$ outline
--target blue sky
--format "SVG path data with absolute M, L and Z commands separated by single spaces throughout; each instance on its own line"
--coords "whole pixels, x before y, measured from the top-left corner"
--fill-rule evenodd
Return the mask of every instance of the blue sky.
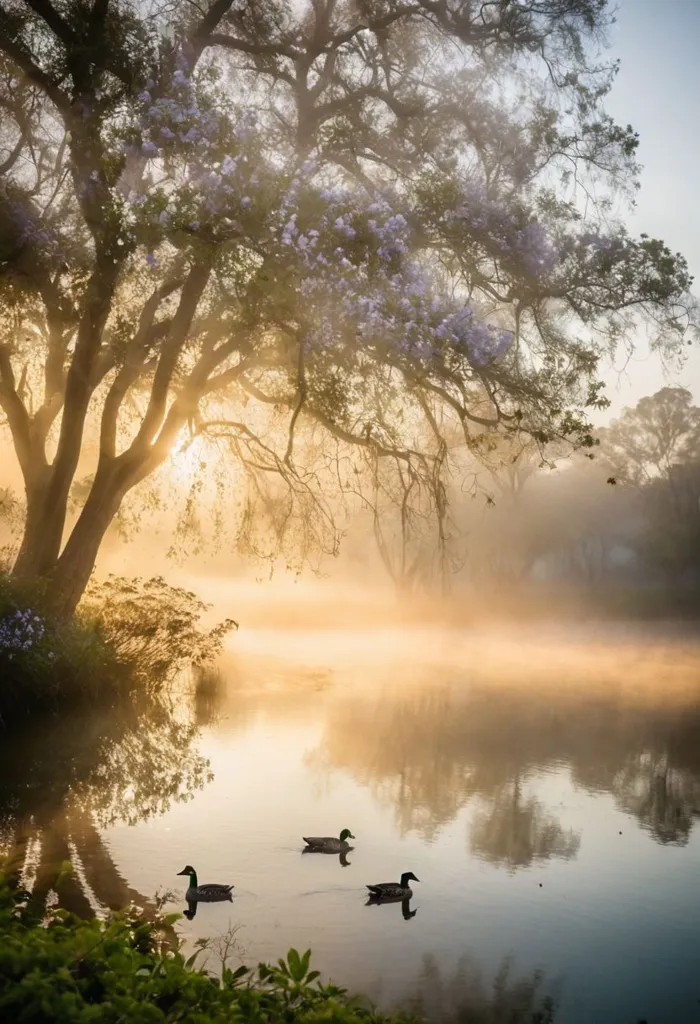
M 611 54 L 621 60 L 621 70 L 606 107 L 620 123 L 630 123 L 640 134 L 639 159 L 643 167 L 636 211 L 629 219 L 630 230 L 663 238 L 672 250 L 684 253 L 696 278 L 695 292 L 700 291 L 700 55 L 700 0 L 622 0 L 618 9 L 617 22 L 610 34 Z M 684 370 L 665 375 L 659 359 L 650 355 L 643 341 L 634 357 L 623 370 L 623 361 L 606 373 L 613 414 L 668 383 L 688 386 L 700 403 L 700 346 L 694 344 Z

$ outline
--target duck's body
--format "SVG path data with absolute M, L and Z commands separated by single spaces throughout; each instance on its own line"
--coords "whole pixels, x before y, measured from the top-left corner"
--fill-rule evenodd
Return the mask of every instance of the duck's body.
M 199 885 L 196 872 L 190 865 L 177 874 L 189 876 L 190 883 L 185 895 L 187 903 L 231 901 L 233 885 L 226 885 L 214 883 L 210 883 Z
M 346 852 L 352 849 L 347 840 L 355 838 L 348 829 L 344 829 L 338 838 L 332 837 L 302 837 L 307 846 L 307 852 L 320 852 L 336 854 Z
M 370 897 L 378 902 L 401 901 L 412 897 L 413 892 L 409 884 L 410 880 L 420 881 L 412 872 L 406 872 L 402 874 L 399 882 L 388 882 L 378 883 L 366 886 L 372 896 Z

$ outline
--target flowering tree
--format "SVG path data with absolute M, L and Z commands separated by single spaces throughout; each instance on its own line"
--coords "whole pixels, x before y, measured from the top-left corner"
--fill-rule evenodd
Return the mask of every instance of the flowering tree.
M 552 436 L 591 444 L 584 408 L 601 400 L 594 369 L 602 347 L 626 338 L 641 316 L 654 321 L 659 345 L 675 345 L 692 318 L 685 262 L 654 239 L 633 240 L 619 227 L 609 229 L 613 196 L 634 179 L 635 134 L 614 124 L 600 107 L 614 70 L 597 63 L 590 47 L 607 21 L 605 0 L 524 0 L 494 4 L 314 0 L 292 11 L 285 3 L 214 0 L 206 11 L 176 2 L 164 12 L 118 0 L 7 0 L 0 7 L 0 172 L 0 272 L 1 276 L 0 401 L 24 478 L 27 515 L 15 573 L 49 579 L 59 609 L 70 613 L 84 591 L 105 533 L 128 493 L 166 461 L 183 432 L 226 431 L 247 470 L 314 487 L 298 458 L 300 430 L 312 428 L 347 449 L 362 448 L 438 488 L 445 458 L 440 425 L 451 418 L 472 446 L 476 429 L 527 430 L 542 443 Z M 65 536 L 70 493 L 93 432 L 97 451 L 77 520 Z M 286 415 L 285 430 L 271 438 L 261 427 L 267 406 Z M 414 444 L 426 427 L 436 440 L 429 452 Z

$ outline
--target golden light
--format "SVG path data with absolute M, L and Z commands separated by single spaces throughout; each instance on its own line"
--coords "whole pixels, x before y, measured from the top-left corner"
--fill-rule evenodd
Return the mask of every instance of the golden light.
M 193 484 L 197 475 L 206 471 L 206 456 L 202 438 L 192 438 L 187 428 L 183 428 L 178 437 L 165 467 L 170 482 L 175 484 L 179 487 L 188 488 Z

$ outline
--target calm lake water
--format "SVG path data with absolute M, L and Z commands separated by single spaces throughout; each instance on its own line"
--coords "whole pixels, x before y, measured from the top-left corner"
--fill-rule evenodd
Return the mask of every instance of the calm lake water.
M 38 893 L 83 912 L 174 890 L 174 908 L 185 909 L 182 866 L 193 863 L 201 881 L 234 883 L 234 903 L 203 905 L 181 925 L 188 942 L 233 930 L 238 955 L 250 963 L 311 946 L 317 969 L 384 1005 L 411 1004 L 433 1020 L 511 1021 L 507 1008 L 535 1006 L 547 993 L 554 997 L 560 1024 L 689 1024 L 700 1019 L 700 648 L 691 636 L 669 628 L 565 631 L 537 628 L 480 632 L 392 630 L 322 632 L 241 630 L 221 666 L 221 684 L 195 699 L 185 689 L 130 716 L 112 714 L 48 723 L 41 733 L 0 742 L 0 848 L 10 852 Z M 421 879 L 410 905 L 366 906 L 364 883 L 391 880 L 410 869 Z M 338 834 L 346 826 L 357 836 L 346 867 L 338 857 L 302 854 L 302 835 Z M 55 894 L 57 865 L 70 856 L 77 870 Z

